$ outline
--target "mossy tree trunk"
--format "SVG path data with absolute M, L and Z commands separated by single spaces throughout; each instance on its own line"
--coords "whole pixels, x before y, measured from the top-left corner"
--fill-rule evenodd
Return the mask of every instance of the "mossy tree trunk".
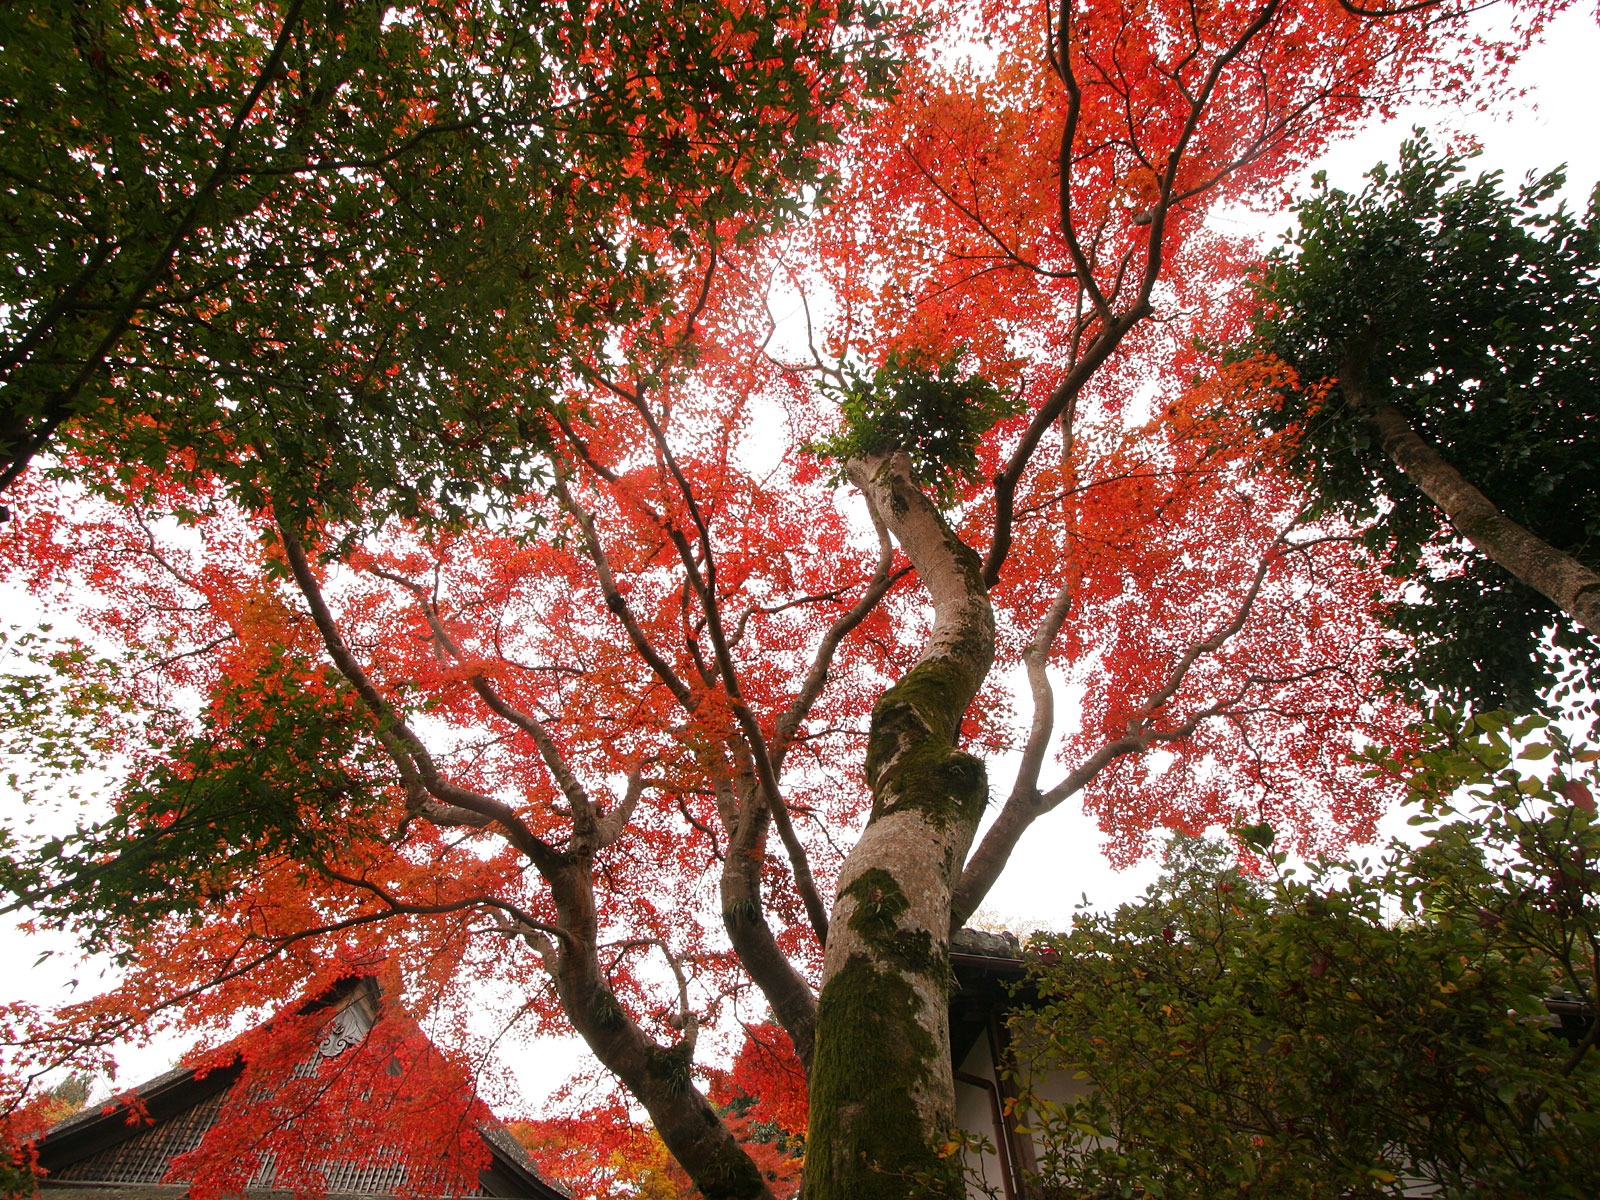
M 849 475 L 910 558 L 934 603 L 935 625 L 917 663 L 880 700 L 873 711 L 866 767 L 874 801 L 867 827 L 842 868 L 827 942 L 810 1087 L 810 1124 L 807 1143 L 806 1200 L 884 1200 L 960 1193 L 955 1164 L 938 1153 L 955 1121 L 947 1010 L 952 892 L 987 799 L 984 764 L 958 748 L 962 717 L 990 669 L 994 650 L 994 622 L 977 555 L 954 535 L 940 513 L 913 481 L 908 457 L 898 452 L 850 462 Z

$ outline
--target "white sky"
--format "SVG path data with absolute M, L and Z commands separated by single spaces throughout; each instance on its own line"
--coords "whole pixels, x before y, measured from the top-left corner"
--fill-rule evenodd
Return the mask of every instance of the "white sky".
M 1483 115 L 1415 108 L 1386 124 L 1370 128 L 1337 147 L 1321 163 L 1333 184 L 1351 191 L 1360 187 L 1362 174 L 1378 161 L 1394 162 L 1398 147 L 1414 125 L 1423 125 L 1442 143 L 1452 130 L 1468 130 L 1483 142 L 1482 170 L 1503 169 L 1510 181 L 1565 163 L 1569 164 L 1568 204 L 1581 209 L 1600 174 L 1600 135 L 1594 126 L 1600 103 L 1600 30 L 1593 12 L 1580 0 L 1519 63 L 1512 78 L 1529 96 L 1501 111 Z M 1155 878 L 1154 864 L 1113 872 L 1100 853 L 1100 833 L 1070 802 L 1040 822 L 1014 854 L 1009 869 L 991 895 L 982 915 L 1018 930 L 1064 926 L 1082 895 L 1098 907 L 1111 907 L 1137 896 Z M 36 967 L 35 960 L 45 947 L 64 949 L 60 939 L 22 933 L 10 918 L 0 918 L 0 1002 L 19 999 L 45 1004 L 66 1000 L 68 980 L 80 977 L 86 990 L 94 987 L 98 971 L 90 964 L 73 964 L 68 952 Z M 535 1111 L 543 1097 L 563 1082 L 578 1060 L 571 1043 L 554 1042 L 512 1050 L 507 1063 L 517 1081 L 523 1109 Z M 161 1038 L 150 1045 L 120 1047 L 118 1088 L 135 1084 L 167 1069 L 186 1046 Z M 1264 222 L 1244 213 L 1231 213 L 1223 219 L 1281 233 L 1288 219 Z M 994 787 L 1003 796 L 1004 768 L 996 764 Z M 111 1090 L 100 1080 L 96 1095 Z M 503 1116 L 521 1115 L 502 1105 Z M 7 612 L 5 619 L 19 619 L 24 614 Z M 0 592 L 0 604 L 15 602 Z

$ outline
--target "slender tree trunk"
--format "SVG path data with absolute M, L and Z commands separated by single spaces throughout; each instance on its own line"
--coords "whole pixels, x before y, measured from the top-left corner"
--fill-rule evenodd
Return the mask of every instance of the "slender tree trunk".
M 1372 403 L 1366 394 L 1366 360 L 1359 347 L 1346 347 L 1340 384 L 1349 402 L 1368 417 L 1378 433 L 1381 447 L 1400 469 L 1443 512 L 1457 532 L 1519 580 L 1545 596 L 1590 632 L 1600 638 L 1600 575 L 1580 561 L 1544 541 L 1522 525 L 1510 519 L 1417 432 L 1398 408 L 1386 402 Z
M 813 1058 L 816 1018 L 816 1000 L 806 979 L 799 973 L 778 942 L 765 917 L 761 875 L 769 816 L 764 809 L 757 809 L 751 804 L 749 836 L 731 838 L 720 881 L 723 922 L 734 950 L 789 1035 L 802 1066 L 809 1072 Z
M 962 716 L 989 671 L 994 651 L 994 622 L 977 555 L 960 541 L 911 478 L 909 459 L 899 453 L 850 462 L 849 473 L 906 552 L 934 601 L 935 625 L 918 661 L 880 700 L 873 710 L 866 767 L 874 801 L 867 828 L 843 865 L 826 949 L 810 1095 L 806 1200 L 896 1200 L 960 1194 L 956 1164 L 938 1154 L 955 1119 L 947 1010 L 952 891 L 988 796 L 983 762 L 957 749 Z
M 566 938 L 548 948 L 554 959 L 552 973 L 563 1008 L 591 1050 L 645 1108 L 664 1144 L 707 1200 L 773 1200 L 765 1179 L 691 1078 L 692 1029 L 678 1045 L 664 1047 L 651 1039 L 625 1012 L 607 984 L 596 953 L 591 864 L 576 861 L 566 871 L 548 877 Z

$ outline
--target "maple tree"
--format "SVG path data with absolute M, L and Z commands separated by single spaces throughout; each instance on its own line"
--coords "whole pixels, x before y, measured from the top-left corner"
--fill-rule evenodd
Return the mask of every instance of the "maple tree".
M 396 1006 L 379 1004 L 369 1027 L 356 1038 L 328 1025 L 334 1000 L 364 987 L 367 981 L 348 977 L 261 1026 L 220 1047 L 197 1064 L 201 1071 L 237 1071 L 239 1077 L 226 1094 L 216 1123 L 228 1135 L 207 1138 L 172 1162 L 172 1171 L 198 1200 L 216 1200 L 234 1193 L 241 1179 L 264 1180 L 271 1186 L 313 1195 L 330 1189 L 330 1174 L 355 1167 L 388 1179 L 382 1185 L 402 1198 L 456 1194 L 473 1186 L 489 1157 L 478 1128 L 492 1117 L 474 1093 L 467 1064 L 444 1057 L 412 1018 Z M 130 1107 L 139 1103 L 136 1095 L 119 1102 Z
M 889 67 L 872 5 L 740 4 L 466 2 L 393 7 L 372 1 L 36 0 L 0 14 L 0 100 L 8 133 L 0 157 L 0 302 L 6 313 L 0 360 L 0 492 L 52 444 L 93 448 L 123 463 L 122 490 L 146 467 L 168 477 L 221 476 L 251 505 L 371 522 L 387 513 L 462 512 L 502 487 L 522 489 L 540 477 L 541 411 L 572 367 L 601 353 L 614 320 L 672 321 L 672 284 L 722 242 L 756 235 L 795 215 L 798 190 L 827 184 L 817 152 L 852 106 L 879 91 Z
M 692 1186 L 653 1131 L 639 1126 L 623 1103 L 616 1102 L 583 1108 L 578 1114 L 557 1118 L 513 1122 L 509 1128 L 549 1177 L 557 1179 L 579 1200 L 602 1199 L 621 1194 L 648 1200 L 685 1200 L 693 1195 Z
M 1477 45 L 1460 6 L 1096 1 L 1050 16 L 993 3 L 896 27 L 908 57 L 894 98 L 863 106 L 817 169 L 838 176 L 831 203 L 805 223 L 615 227 L 605 253 L 673 246 L 697 269 L 652 276 L 650 302 L 595 313 L 578 290 L 552 328 L 583 336 L 509 347 L 483 370 L 549 390 L 525 416 L 546 483 L 463 522 L 430 491 L 380 530 L 364 506 L 383 481 L 300 469 L 240 476 L 225 438 L 175 474 L 154 465 L 120 495 L 125 466 L 88 440 L 63 463 L 78 485 L 20 478 L 3 546 L 14 577 L 73 608 L 92 642 L 37 651 L 69 707 L 127 766 L 114 817 L 13 853 L 5 883 L 41 921 L 70 924 L 125 965 L 120 988 L 60 1013 L 71 1040 L 94 1042 L 165 1019 L 198 1028 L 374 962 L 399 964 L 408 1002 L 444 1015 L 470 1043 L 469 1009 L 488 1006 L 503 1023 L 575 1030 L 639 1105 L 696 1188 L 709 1197 L 770 1195 L 771 1183 L 705 1093 L 702 1049 L 732 1017 L 771 1015 L 808 1077 L 807 1197 L 934 1195 L 956 1186 L 945 1135 L 955 1116 L 945 1001 L 950 930 L 975 912 L 1018 841 L 1041 816 L 1074 797 L 1102 819 L 1117 857 L 1136 857 L 1156 829 L 1268 823 L 1306 850 L 1367 833 L 1386 796 L 1349 752 L 1403 726 L 1407 710 L 1372 686 L 1387 635 L 1366 604 L 1382 579 L 1340 524 L 1308 522 L 1280 438 L 1222 402 L 1234 385 L 1205 376 L 1194 338 L 1237 341 L 1249 306 L 1230 283 L 1252 252 L 1204 225 L 1212 204 L 1275 193 L 1332 136 L 1406 88 L 1484 84 L 1547 13 L 1527 6 L 1505 42 Z M 1012 786 L 980 841 L 989 756 L 1016 757 Z M 791 346 L 772 309 L 792 299 L 813 336 Z M 61 1032 L 30 1047 L 45 1059 L 69 1042 Z
M 680 1166 L 675 1163 L 655 1130 L 639 1127 L 626 1105 L 614 1097 L 600 1103 L 589 1103 L 562 1116 L 513 1122 L 510 1129 L 551 1178 L 559 1179 L 579 1200 L 600 1200 L 621 1194 L 648 1200 L 677 1200 L 697 1194 Z M 805 1073 L 780 1027 L 764 1022 L 746 1027 L 730 1068 L 709 1072 L 707 1095 L 779 1198 L 794 1195 L 798 1187 L 807 1114 Z

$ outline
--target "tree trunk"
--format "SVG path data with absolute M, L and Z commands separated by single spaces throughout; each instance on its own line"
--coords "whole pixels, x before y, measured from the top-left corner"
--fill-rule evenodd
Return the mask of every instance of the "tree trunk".
M 810 987 L 779 944 L 764 915 L 762 878 L 765 840 L 770 819 L 765 809 L 757 808 L 753 800 L 749 802 L 748 829 L 741 828 L 731 841 L 723 866 L 720 882 L 723 923 L 735 952 L 790 1037 L 803 1068 L 809 1072 L 813 1058 L 817 1004 Z
M 574 1027 L 592 1051 L 644 1107 L 664 1144 L 707 1200 L 773 1200 L 764 1177 L 690 1078 L 693 1052 L 692 1029 L 678 1045 L 662 1046 L 646 1035 L 625 1012 L 607 984 L 596 953 L 591 863 L 577 862 L 548 877 L 566 938 L 552 939 L 547 956 L 560 1000 Z
M 1544 595 L 1589 632 L 1600 638 L 1600 575 L 1579 560 L 1554 547 L 1508 517 L 1414 430 L 1402 411 L 1387 402 L 1372 403 L 1366 395 L 1366 360 L 1358 347 L 1346 347 L 1340 384 L 1350 404 L 1366 414 L 1378 432 L 1382 449 L 1401 470 L 1442 511 L 1458 533 L 1520 581 Z
M 850 462 L 849 473 L 910 558 L 934 601 L 935 627 L 915 666 L 881 698 L 873 710 L 866 766 L 873 802 L 867 828 L 843 864 L 826 948 L 810 1094 L 805 1195 L 808 1200 L 881 1200 L 961 1194 L 957 1164 L 938 1153 L 955 1120 L 947 1009 L 952 891 L 988 796 L 983 762 L 957 748 L 963 714 L 989 671 L 994 652 L 994 622 L 977 555 L 959 540 L 911 478 L 909 460 L 900 453 Z

